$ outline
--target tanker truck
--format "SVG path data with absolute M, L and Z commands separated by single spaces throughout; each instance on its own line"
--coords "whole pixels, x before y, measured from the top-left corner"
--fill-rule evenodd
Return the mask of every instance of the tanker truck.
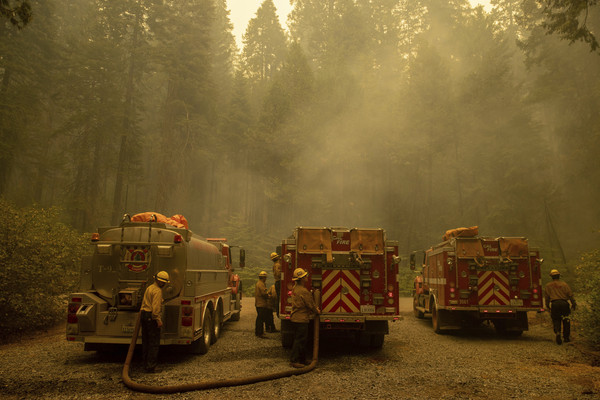
M 93 255 L 82 259 L 79 291 L 69 296 L 66 335 L 67 341 L 84 343 L 84 350 L 102 350 L 108 345 L 130 343 L 146 287 L 153 283 L 154 274 L 162 270 L 168 272 L 171 281 L 163 287 L 163 326 L 161 332 L 160 345 L 185 345 L 194 354 L 205 354 L 209 348 L 219 337 L 224 321 L 237 321 L 240 317 L 242 292 L 241 282 L 232 265 L 231 247 L 224 238 L 202 238 L 189 230 L 185 218 L 179 214 L 170 218 L 157 213 L 141 213 L 133 216 L 125 215 L 120 225 L 100 228 L 92 236 Z M 239 248 L 239 267 L 244 267 L 245 251 Z

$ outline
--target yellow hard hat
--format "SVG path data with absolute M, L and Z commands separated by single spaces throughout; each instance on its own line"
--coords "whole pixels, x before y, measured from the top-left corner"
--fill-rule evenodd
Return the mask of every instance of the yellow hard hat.
M 292 279 L 294 280 L 298 280 L 304 277 L 308 274 L 304 269 L 300 268 L 296 268 L 293 273 L 293 275 Z
M 258 276 L 261 277 L 267 277 L 267 272 L 265 271 L 261 271 Z
M 550 271 L 550 276 L 560 275 L 560 272 L 556 269 L 554 269 Z
M 275 252 L 272 252 L 270 255 L 270 259 L 274 261 L 278 259 L 279 259 L 279 255 Z
M 169 282 L 169 274 L 165 271 L 161 271 L 156 274 L 156 279 L 159 281 L 167 283 Z

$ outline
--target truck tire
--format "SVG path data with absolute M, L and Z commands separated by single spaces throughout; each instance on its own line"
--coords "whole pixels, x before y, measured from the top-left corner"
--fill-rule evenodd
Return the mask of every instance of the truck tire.
M 212 317 L 208 309 L 203 321 L 203 332 L 201 337 L 192 343 L 192 354 L 206 354 L 208 351 L 211 344 L 212 338 L 213 327 L 212 326 Z
M 223 318 L 222 307 L 220 303 L 216 311 L 213 313 L 214 317 L 213 325 L 211 342 L 212 344 L 216 343 L 220 336 L 223 323 Z
M 378 334 L 374 334 L 370 335 L 370 347 L 375 348 L 380 348 L 383 346 L 385 335 L 382 333 L 376 333 Z
M 424 313 L 419 310 L 417 310 L 418 301 L 416 297 L 413 300 L 413 312 L 415 317 L 419 319 L 423 319 L 424 317 Z

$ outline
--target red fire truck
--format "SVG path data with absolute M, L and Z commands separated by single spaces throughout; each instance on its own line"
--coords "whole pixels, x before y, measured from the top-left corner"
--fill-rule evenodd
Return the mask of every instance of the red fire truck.
M 284 347 L 290 347 L 293 342 L 293 334 L 290 321 L 292 288 L 295 283 L 292 279 L 292 274 L 295 269 L 301 267 L 309 273 L 309 285 L 311 289 L 320 291 L 320 307 L 322 312 L 319 318 L 321 332 L 353 334 L 360 344 L 375 347 L 382 347 L 385 335 L 389 332 L 388 321 L 395 321 L 401 319 L 399 314 L 398 266 L 400 259 L 398 255 L 398 242 L 386 240 L 384 229 L 362 229 L 297 227 L 291 237 L 283 240 L 281 248 L 276 250 L 282 254 L 282 271 L 281 296 L 279 306 L 279 314 L 281 321 L 282 343 Z
M 459 329 L 470 324 L 478 324 L 483 321 L 492 321 L 498 332 L 517 335 L 528 329 L 527 311 L 543 311 L 541 273 L 541 262 L 538 250 L 529 247 L 528 240 L 523 237 L 483 237 L 478 235 L 478 227 L 452 229 L 446 232 L 441 243 L 432 247 L 424 252 L 411 254 L 411 269 L 416 269 L 417 259 L 422 257 L 422 270 L 415 280 L 413 309 L 416 318 L 423 318 L 426 313 L 431 314 L 433 329 L 437 333 L 447 329 Z

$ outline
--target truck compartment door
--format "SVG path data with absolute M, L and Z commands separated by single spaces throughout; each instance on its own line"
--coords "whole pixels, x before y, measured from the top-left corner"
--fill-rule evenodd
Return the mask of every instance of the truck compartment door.
M 321 304 L 323 313 L 358 313 L 360 309 L 360 270 L 341 270 L 331 269 L 322 271 L 322 299 Z
M 478 274 L 478 295 L 479 305 L 482 306 L 500 305 L 502 306 L 510 304 L 509 279 L 505 272 L 499 271 L 480 271 Z

